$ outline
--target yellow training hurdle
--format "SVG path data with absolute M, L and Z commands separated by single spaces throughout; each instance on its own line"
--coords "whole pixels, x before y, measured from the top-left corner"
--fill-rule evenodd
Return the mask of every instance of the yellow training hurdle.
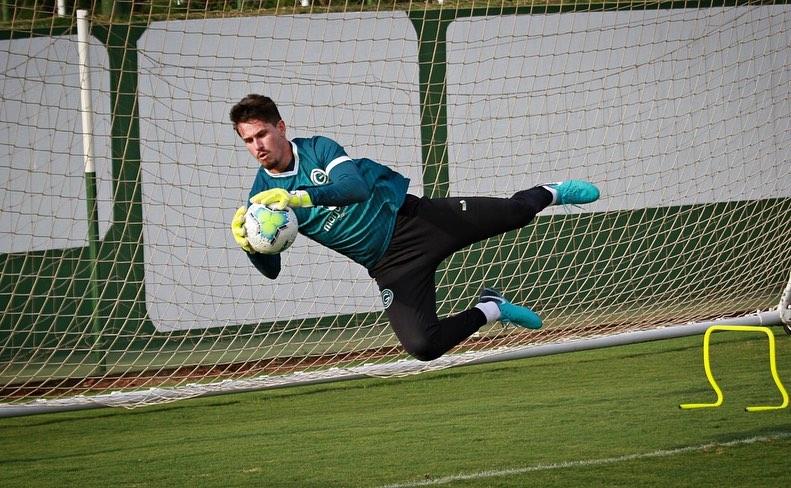
M 713 332 L 720 331 L 763 332 L 767 335 L 769 341 L 769 356 L 771 373 L 775 383 L 781 393 L 783 400 L 782 405 L 772 406 L 747 406 L 746 410 L 752 412 L 782 409 L 787 407 L 789 403 L 789 396 L 782 384 L 778 375 L 776 366 L 775 337 L 771 330 L 767 327 L 753 326 L 725 325 L 716 325 L 708 328 L 704 334 L 703 351 L 704 366 L 706 375 L 710 384 L 716 393 L 718 399 L 713 403 L 697 403 L 681 404 L 679 408 L 686 409 L 691 409 L 713 407 L 719 407 L 723 402 L 723 394 L 713 376 L 711 371 L 709 349 L 710 337 Z

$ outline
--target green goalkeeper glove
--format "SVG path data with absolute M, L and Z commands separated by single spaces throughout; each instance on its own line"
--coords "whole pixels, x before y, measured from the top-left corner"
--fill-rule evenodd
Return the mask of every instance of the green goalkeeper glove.
M 291 192 L 281 188 L 274 188 L 258 193 L 249 199 L 252 203 L 265 205 L 274 210 L 283 210 L 287 207 L 295 208 L 304 207 L 313 207 L 309 194 L 303 190 L 299 190 Z
M 231 228 L 234 239 L 241 248 L 248 253 L 252 253 L 254 252 L 246 237 L 246 231 L 244 227 L 245 217 L 247 207 L 242 206 L 238 208 L 231 222 Z

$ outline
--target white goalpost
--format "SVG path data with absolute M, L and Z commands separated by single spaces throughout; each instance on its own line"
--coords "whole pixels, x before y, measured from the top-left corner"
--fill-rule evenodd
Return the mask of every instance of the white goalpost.
M 658 3 L 446 2 L 343 3 L 207 2 L 199 9 L 162 2 L 134 2 L 129 12 L 50 12 L 42 6 L 4 10 L 1 24 L 0 188 L 0 416 L 111 406 L 133 407 L 199 396 L 373 376 L 398 376 L 467 364 L 511 359 L 700 333 L 715 323 L 790 327 L 791 173 L 791 5 L 785 2 L 681 2 Z M 264 93 L 277 101 L 291 137 L 328 136 L 341 143 L 352 158 L 372 158 L 407 175 L 414 195 L 507 195 L 538 184 L 576 177 L 596 182 L 603 198 L 584 208 L 550 208 L 526 228 L 471 246 L 444 262 L 436 276 L 440 316 L 468 309 L 484 286 L 494 286 L 540 313 L 546 325 L 538 332 L 493 323 L 439 360 L 421 363 L 406 356 L 389 328 L 376 285 L 363 268 L 301 236 L 283 256 L 282 276 L 272 282 L 256 271 L 230 235 L 230 219 L 251 188 L 257 166 L 229 125 L 230 106 L 249 93 Z

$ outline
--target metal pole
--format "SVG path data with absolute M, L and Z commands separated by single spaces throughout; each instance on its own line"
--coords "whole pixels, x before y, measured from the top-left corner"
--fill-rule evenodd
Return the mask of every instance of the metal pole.
M 91 94 L 89 43 L 90 27 L 86 10 L 77 10 L 77 21 L 80 93 L 81 97 L 82 137 L 84 157 L 84 172 L 86 187 L 86 195 L 88 226 L 88 247 L 90 266 L 90 278 L 88 286 L 88 298 L 91 311 L 90 321 L 93 338 L 92 349 L 93 353 L 96 358 L 96 373 L 104 373 L 106 369 L 102 352 L 102 329 L 98 319 L 99 294 L 98 271 L 98 255 L 99 241 L 97 189 L 94 159 L 93 114 Z
M 506 352 L 489 356 L 482 359 L 470 362 L 469 364 L 481 364 L 515 359 L 519 359 L 608 347 L 675 338 L 704 334 L 708 328 L 714 325 L 735 325 L 776 326 L 781 325 L 779 315 L 775 310 L 744 317 L 728 318 L 688 324 L 668 326 L 663 328 L 617 334 L 595 338 L 580 339 L 563 343 L 557 343 L 535 346 L 524 349 Z
M 784 330 L 787 334 L 791 334 L 791 277 L 785 288 L 778 307 L 778 312 L 783 323 Z

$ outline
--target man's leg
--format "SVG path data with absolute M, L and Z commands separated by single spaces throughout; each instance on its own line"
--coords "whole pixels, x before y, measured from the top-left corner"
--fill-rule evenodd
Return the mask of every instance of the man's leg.
M 479 303 L 465 311 L 440 320 L 436 313 L 436 295 L 434 278 L 438 264 L 454 252 L 476 242 L 525 226 L 544 208 L 555 203 L 587 203 L 598 198 L 598 189 L 593 196 L 587 183 L 570 185 L 565 182 L 544 187 L 536 187 L 518 192 L 510 198 L 473 197 L 463 198 L 418 199 L 413 197 L 400 213 L 393 239 L 386 255 L 370 272 L 379 285 L 385 307 L 393 329 L 405 349 L 414 357 L 426 361 L 437 358 L 467 338 L 488 322 L 500 319 L 528 328 L 541 328 L 540 318 L 528 308 L 512 304 L 498 294 L 484 293 Z
M 369 275 L 381 283 L 380 278 L 388 282 L 416 269 L 435 269 L 446 258 L 456 251 L 476 242 L 525 226 L 542 210 L 553 202 L 553 194 L 545 188 L 537 187 L 518 192 L 510 198 L 477 197 L 421 198 L 409 195 L 399 213 L 393 235 L 387 251 L 380 261 L 369 270 Z
M 481 197 L 454 197 L 434 199 L 423 199 L 417 217 L 434 229 L 429 252 L 440 261 L 454 252 L 479 241 L 521 228 L 529 224 L 540 211 L 552 204 L 553 194 L 544 187 L 536 187 L 518 192 L 509 198 Z
M 528 308 L 512 304 L 497 292 L 491 289 L 484 289 L 478 304 L 463 312 L 439 319 L 436 313 L 435 287 L 433 277 L 424 274 L 420 276 L 413 274 L 388 284 L 380 283 L 380 289 L 384 306 L 392 329 L 407 352 L 415 358 L 425 361 L 436 359 L 466 339 L 486 324 L 498 320 L 531 329 L 539 329 L 542 324 L 540 317 Z
M 422 271 L 414 271 L 391 282 L 378 282 L 384 306 L 392 328 L 400 342 L 408 353 L 419 360 L 426 361 L 436 359 L 463 341 L 487 323 L 487 317 L 480 309 L 473 308 L 439 320 L 436 311 L 436 296 L 434 278 L 434 268 Z
M 392 328 L 404 348 L 415 358 L 426 361 L 436 359 L 463 341 L 487 323 L 500 319 L 531 328 L 540 328 L 540 318 L 527 308 L 514 305 L 501 297 L 494 301 L 491 296 L 481 297 L 480 303 L 465 311 L 441 319 L 437 317 L 435 279 L 436 269 L 440 262 L 455 251 L 475 242 L 524 226 L 531 221 L 538 212 L 552 202 L 552 192 L 538 187 L 517 193 L 512 198 L 472 198 L 413 199 L 400 215 L 393 240 L 383 261 L 371 271 L 379 286 L 384 306 Z
M 518 192 L 509 198 L 499 198 L 483 197 L 423 199 L 419 207 L 417 217 L 438 231 L 431 238 L 432 255 L 443 259 L 456 251 L 476 242 L 526 226 L 542 210 L 551 205 L 573 205 L 591 203 L 599 198 L 599 191 L 597 187 L 588 182 L 580 180 L 566 180 L 566 181 L 539 186 Z

